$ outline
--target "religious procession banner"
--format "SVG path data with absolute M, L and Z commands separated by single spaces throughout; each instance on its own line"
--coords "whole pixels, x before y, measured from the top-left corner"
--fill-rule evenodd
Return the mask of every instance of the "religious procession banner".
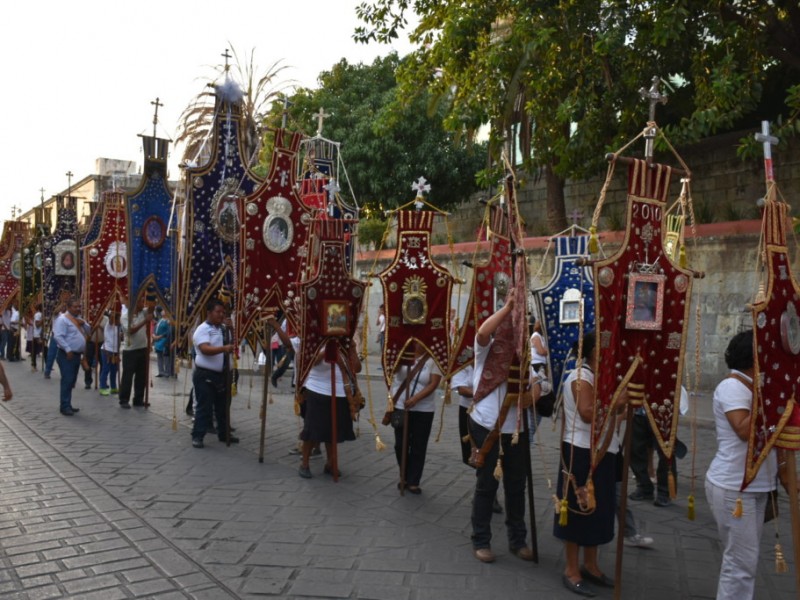
M 93 241 L 82 248 L 84 259 L 84 283 L 82 299 L 84 303 L 84 318 L 93 329 L 98 326 L 106 310 L 116 309 L 128 300 L 128 279 L 129 263 L 127 243 L 126 212 L 124 206 L 124 193 L 120 191 L 103 192 L 103 200 L 98 208 L 97 223 L 97 233 Z
M 69 296 L 79 293 L 78 280 L 78 249 L 77 238 L 78 234 L 76 204 L 76 198 L 72 197 L 67 198 L 57 197 L 57 219 L 53 234 L 42 241 L 42 262 L 43 296 L 45 328 L 49 331 L 53 316 L 56 309 Z
M 30 235 L 30 230 L 27 222 L 21 221 L 6 221 L 4 225 L 3 237 L 0 243 L 0 293 L 0 313 L 8 308 L 13 300 L 19 309 L 20 284 L 22 276 L 22 253 Z
M 429 210 L 400 210 L 395 213 L 397 218 L 397 250 L 392 263 L 378 275 L 383 289 L 386 324 L 382 361 L 386 382 L 389 387 L 395 372 L 408 348 L 408 354 L 413 354 L 413 342 L 418 341 L 425 347 L 441 372 L 447 372 L 450 347 L 450 300 L 454 278 L 449 271 L 435 262 L 430 250 L 433 221 L 439 212 Z
M 676 438 L 693 272 L 676 264 L 667 256 L 661 237 L 672 171 L 670 167 L 632 159 L 628 173 L 628 190 L 625 237 L 618 251 L 611 257 L 593 262 L 592 268 L 595 285 L 595 302 L 598 348 L 595 369 L 595 416 L 593 424 L 593 465 L 597 464 L 605 454 L 608 428 L 615 424 L 613 415 L 621 394 L 627 389 L 630 400 L 642 403 L 660 447 L 667 458 L 672 458 Z
M 800 412 L 796 408 L 800 386 L 800 286 L 792 273 L 786 238 L 790 226 L 789 207 L 786 203 L 777 201 L 775 186 L 773 182 L 768 192 L 763 214 L 760 259 L 766 275 L 763 287 L 751 309 L 753 318 L 755 370 L 754 379 L 754 397 L 746 466 L 742 491 L 750 484 L 773 446 L 794 451 L 800 450 Z
M 260 181 L 248 168 L 252 157 L 244 156 L 241 140 L 242 117 L 241 113 L 242 91 L 229 80 L 216 88 L 216 100 L 210 158 L 206 166 L 185 168 L 186 190 L 187 194 L 182 225 L 184 246 L 180 252 L 178 313 L 179 339 L 184 339 L 191 328 L 202 318 L 206 303 L 222 289 L 236 291 L 241 261 L 240 240 L 244 199 L 253 193 Z
M 262 311 L 285 312 L 295 330 L 299 330 L 300 325 L 292 311 L 287 311 L 285 306 L 290 296 L 292 285 L 300 281 L 304 260 L 308 252 L 308 237 L 313 211 L 301 201 L 295 182 L 297 151 L 302 135 L 278 129 L 275 134 L 273 151 L 269 174 L 259 188 L 244 200 L 244 217 L 239 252 L 241 258 L 237 318 L 237 330 L 241 336 L 247 336 L 258 323 Z M 261 339 L 262 344 L 269 344 L 269 339 Z M 264 336 L 258 327 L 255 334 Z
M 44 210 L 38 207 L 34 209 L 34 225 L 33 234 L 30 240 L 23 250 L 22 257 L 22 274 L 21 287 L 22 297 L 20 314 L 33 314 L 33 308 L 37 302 L 42 302 L 42 256 L 41 252 L 43 240 L 49 236 L 49 227 L 44 221 Z
M 171 218 L 177 217 L 173 213 L 172 195 L 169 188 L 167 177 L 168 140 L 150 136 L 142 136 L 144 151 L 144 164 L 143 177 L 138 188 L 128 196 L 126 207 L 127 238 L 130 298 L 130 306 L 135 306 L 137 298 L 143 294 L 154 297 L 153 301 L 163 307 L 168 315 L 175 316 L 175 299 L 176 247 L 175 236 L 170 234 Z M 172 222 L 173 230 L 176 223 Z

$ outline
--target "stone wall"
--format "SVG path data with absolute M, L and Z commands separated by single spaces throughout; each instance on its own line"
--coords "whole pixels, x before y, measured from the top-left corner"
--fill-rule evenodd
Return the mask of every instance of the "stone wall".
M 737 331 L 751 326 L 747 305 L 757 293 L 757 251 L 759 240 L 759 221 L 720 223 L 699 228 L 696 240 L 687 241 L 687 255 L 691 269 L 704 272 L 707 276 L 694 282 L 692 314 L 686 354 L 686 367 L 690 382 L 694 380 L 697 364 L 700 372 L 699 390 L 711 390 L 726 373 L 723 354 L 729 340 Z M 527 251 L 531 288 L 539 287 L 549 281 L 553 267 L 553 249 L 547 249 L 547 238 L 531 241 L 534 248 Z M 461 264 L 463 260 L 474 261 L 484 259 L 471 252 L 456 253 L 452 258 L 448 246 L 438 246 L 434 251 L 437 262 L 465 280 L 470 281 L 470 270 Z M 370 354 L 377 354 L 375 322 L 378 308 L 382 301 L 382 292 L 378 279 L 372 279 L 373 284 L 368 295 L 368 337 Z M 384 252 L 376 262 L 373 254 L 361 258 L 356 269 L 364 278 L 369 272 L 380 273 L 389 263 L 392 252 Z M 789 246 L 794 276 L 800 278 L 800 255 L 795 238 L 790 238 Z M 455 287 L 453 305 L 465 311 L 468 288 L 467 284 Z M 613 241 L 604 241 L 601 235 L 601 243 L 606 254 L 612 254 L 615 248 Z M 748 233 L 729 233 L 739 230 Z
M 755 201 L 764 195 L 764 172 L 762 159 L 743 161 L 736 153 L 740 139 L 754 134 L 754 129 L 713 137 L 679 151 L 681 156 L 692 172 L 691 192 L 698 222 L 719 222 L 758 218 Z M 576 223 L 588 229 L 606 173 L 602 172 L 587 180 L 568 180 L 565 187 L 565 205 L 567 217 L 576 211 L 584 216 Z M 527 181 L 518 192 L 520 210 L 527 224 L 527 234 L 533 236 L 551 235 L 557 232 L 548 231 L 544 220 L 546 196 L 545 181 Z M 773 151 L 776 179 L 783 190 L 800 190 L 800 143 L 778 145 Z M 473 241 L 483 216 L 483 209 L 477 202 L 482 195 L 478 194 L 454 210 L 449 220 L 451 234 L 456 242 Z M 605 201 L 600 224 L 602 229 L 622 228 L 625 202 L 626 166 L 618 165 Z M 434 242 L 445 243 L 448 234 L 441 223 L 434 228 Z M 670 154 L 656 153 L 656 159 L 668 164 L 679 166 Z M 676 199 L 679 192 L 678 181 L 673 181 L 672 196 Z M 636 152 L 630 151 L 625 154 L 631 156 Z

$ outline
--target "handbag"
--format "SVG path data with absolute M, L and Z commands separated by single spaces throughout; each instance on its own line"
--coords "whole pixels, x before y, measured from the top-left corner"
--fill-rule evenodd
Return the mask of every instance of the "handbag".
M 390 425 L 395 429 L 401 429 L 403 426 L 404 416 L 405 410 L 401 408 L 395 408 L 390 414 Z

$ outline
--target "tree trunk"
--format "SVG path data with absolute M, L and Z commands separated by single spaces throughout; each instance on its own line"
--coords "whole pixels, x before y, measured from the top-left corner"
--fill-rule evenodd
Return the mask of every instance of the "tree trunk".
M 567 228 L 565 205 L 564 192 L 565 180 L 553 172 L 552 164 L 545 165 L 546 197 L 546 213 L 548 230 L 551 235 L 562 231 Z

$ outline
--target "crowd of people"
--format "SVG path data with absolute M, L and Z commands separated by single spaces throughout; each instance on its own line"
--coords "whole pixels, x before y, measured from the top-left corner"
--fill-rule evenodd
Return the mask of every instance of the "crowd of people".
M 507 325 L 516 300 L 512 290 L 501 308 L 482 323 L 474 341 L 474 362 L 454 375 L 451 385 L 459 400 L 458 421 L 462 461 L 476 471 L 471 516 L 473 554 L 480 562 L 491 563 L 498 559 L 492 547 L 492 514 L 504 513 L 508 551 L 522 560 L 533 560 L 525 518 L 525 487 L 531 440 L 540 419 L 534 407 L 547 386 L 547 347 L 539 321 L 532 325 L 530 365 L 507 362 L 504 373 L 484 375 L 490 355 L 504 352 L 496 338 Z M 557 494 L 559 505 L 554 517 L 553 535 L 564 543 L 563 586 L 576 594 L 592 598 L 597 588 L 616 585 L 600 566 L 598 548 L 614 539 L 623 471 L 618 427 L 611 427 L 607 453 L 593 466 L 590 454 L 594 406 L 594 371 L 597 348 L 594 332 L 587 332 L 574 350 L 575 365 L 566 372 L 562 385 L 563 408 Z M 54 362 L 60 370 L 59 411 L 69 417 L 80 411 L 71 398 L 82 368 L 87 389 L 91 387 L 94 362 L 98 361 L 100 395 L 119 394 L 120 407 L 145 406 L 150 347 L 157 353 L 158 377 L 174 377 L 175 327 L 171 319 L 160 310 L 151 311 L 140 297 L 130 311 L 109 311 L 94 331 L 81 317 L 81 299 L 68 298 L 54 316 L 49 344 L 45 345 L 41 304 L 22 320 L 33 371 L 41 355 L 45 377 L 49 378 Z M 785 484 L 785 459 L 773 451 L 746 492 L 740 489 L 750 428 L 754 364 L 752 330 L 735 335 L 724 354 L 730 373 L 716 388 L 712 403 L 719 448 L 706 475 L 705 487 L 724 553 L 716 598 L 753 598 L 764 512 L 779 480 Z M 340 477 L 336 445 L 355 439 L 353 421 L 361 407 L 353 398 L 361 362 L 354 340 L 339 339 L 334 344 L 345 360 L 331 359 L 327 344 L 319 350 L 303 381 L 296 381 L 301 418 L 299 477 L 312 478 L 309 458 L 325 446 L 324 474 Z M 436 407 L 436 395 L 444 376 L 422 343 L 413 342 L 392 378 L 385 424 L 393 427 L 400 493 L 421 494 L 426 455 Z M 230 423 L 231 358 L 235 349 L 229 310 L 220 299 L 208 302 L 206 319 L 193 330 L 192 447 L 203 448 L 206 434 L 213 431 L 222 443 L 238 443 Z M 668 476 L 675 473 L 675 459 L 666 460 L 644 415 L 633 413 L 631 463 L 637 485 L 630 499 L 653 501 L 656 506 L 669 506 Z M 13 304 L 3 317 L 0 333 L 0 359 L 18 361 L 20 316 Z M 272 386 L 301 348 L 302 339 L 270 317 L 270 323 L 280 345 L 288 350 L 272 375 Z M 627 546 L 648 547 L 654 540 L 638 533 L 629 509 L 620 521 Z M 0 381 L 6 402 L 13 397 L 11 386 L 0 363 Z M 613 409 L 620 421 L 628 401 L 624 392 Z M 649 467 L 654 452 L 658 461 L 654 486 Z M 497 498 L 502 482 L 503 504 Z

